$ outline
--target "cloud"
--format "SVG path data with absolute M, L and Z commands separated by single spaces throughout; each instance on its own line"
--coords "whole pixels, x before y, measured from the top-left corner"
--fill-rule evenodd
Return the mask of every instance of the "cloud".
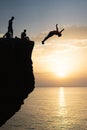
M 83 48 L 87 47 L 87 39 L 79 39 L 81 40 L 76 40 L 74 44 L 72 44 L 76 47 L 85 47 Z
M 73 26 L 65 28 L 63 36 L 64 39 L 86 39 L 87 37 L 87 26 Z

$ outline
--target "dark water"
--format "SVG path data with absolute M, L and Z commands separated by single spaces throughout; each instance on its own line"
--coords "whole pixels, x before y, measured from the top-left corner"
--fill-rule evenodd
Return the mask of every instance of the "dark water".
M 16 113 L 10 120 L 6 122 L 6 124 L 1 127 L 0 130 L 87 130 L 87 87 L 64 87 L 66 88 L 60 87 L 55 87 L 47 88 L 49 87 L 39 88 L 37 87 L 29 96 L 25 101 L 24 105 L 22 107 L 19 112 Z

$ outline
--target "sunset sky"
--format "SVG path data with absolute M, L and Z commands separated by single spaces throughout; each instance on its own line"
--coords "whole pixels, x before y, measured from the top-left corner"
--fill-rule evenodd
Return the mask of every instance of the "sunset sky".
M 10 0 L 0 0 L 0 36 L 2 36 L 6 33 L 8 24 L 8 21 L 12 15 L 13 16 L 15 17 L 13 25 L 14 33 L 14 37 L 16 36 L 20 37 L 21 33 L 24 29 L 27 29 L 27 34 L 33 42 L 35 40 L 35 44 L 34 49 L 32 54 L 33 66 L 34 73 L 36 82 L 36 86 L 54 86 L 83 86 L 81 87 L 87 86 L 87 0 L 14 0 L 16 1 Z M 63 33 L 62 32 L 62 37 L 58 38 L 57 36 L 54 36 L 50 38 L 46 41 L 44 45 L 41 44 L 41 42 L 44 38 L 51 30 L 55 30 L 55 25 L 58 23 L 60 31 L 63 27 L 65 29 Z

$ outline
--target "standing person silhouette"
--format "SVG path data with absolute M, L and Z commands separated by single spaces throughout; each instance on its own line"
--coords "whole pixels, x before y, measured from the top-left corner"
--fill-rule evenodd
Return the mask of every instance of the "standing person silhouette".
M 14 16 L 12 16 L 8 23 L 8 32 L 9 32 L 11 36 L 9 37 L 13 38 L 13 26 L 12 28 L 13 24 Z
M 61 34 L 64 29 L 63 28 L 60 32 L 58 29 L 58 24 L 56 24 L 56 30 L 50 31 L 48 35 L 46 36 L 42 42 L 43 45 L 46 40 L 54 35 L 57 35 L 59 37 L 63 35 Z

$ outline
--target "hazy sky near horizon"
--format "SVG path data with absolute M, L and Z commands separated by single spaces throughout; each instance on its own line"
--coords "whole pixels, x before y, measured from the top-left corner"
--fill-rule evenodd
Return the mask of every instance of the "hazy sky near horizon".
M 33 63 L 36 81 L 37 86 L 87 86 L 87 55 L 87 0 L 14 0 L 16 1 L 10 0 L 0 0 L 0 34 L 1 36 L 7 31 L 8 21 L 12 15 L 13 16 L 15 17 L 13 24 L 14 32 L 14 36 L 19 36 L 20 38 L 21 32 L 25 29 L 27 29 L 27 34 L 30 38 L 30 39 L 35 41 L 35 46 L 33 52 Z M 55 28 L 55 24 L 58 23 L 60 29 L 64 27 L 65 31 L 64 30 L 63 35 L 60 39 L 56 36 L 54 36 L 48 40 L 47 40 L 45 46 L 40 43 L 50 30 L 54 30 Z

